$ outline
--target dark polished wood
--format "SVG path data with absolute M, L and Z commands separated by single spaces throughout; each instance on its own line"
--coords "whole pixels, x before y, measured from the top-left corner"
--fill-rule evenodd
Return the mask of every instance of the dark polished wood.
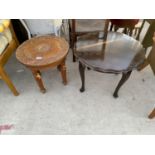
M 106 40 L 100 39 L 101 34 L 99 33 L 94 33 L 88 34 L 78 37 L 77 41 L 76 46 L 75 56 L 78 58 L 79 62 L 79 69 L 81 77 L 82 82 L 82 86 L 81 90 L 83 91 L 85 90 L 84 81 L 84 71 L 83 66 L 89 67 L 92 70 L 105 73 L 112 73 L 116 74 L 120 73 L 122 74 L 122 78 L 119 83 L 114 93 L 114 97 L 118 97 L 118 92 L 120 88 L 125 82 L 129 77 L 132 71 L 132 70 L 137 69 L 139 65 L 140 65 L 144 62 L 145 58 L 145 54 L 144 49 L 140 43 L 140 42 L 131 37 L 119 32 L 108 32 L 107 38 Z
M 66 56 L 68 52 L 69 46 L 67 42 L 63 38 L 54 36 L 50 36 L 46 35 L 48 36 L 43 36 L 35 37 L 25 42 L 19 46 L 16 52 L 16 56 L 19 61 L 31 70 L 36 81 L 41 91 L 45 94 L 46 90 L 43 84 L 43 82 L 41 76 L 41 71 L 47 69 L 58 66 L 57 67 L 60 69 L 62 78 L 65 85 L 67 84 L 66 69 L 65 62 Z
M 110 29 L 110 31 L 112 31 L 114 26 L 114 31 L 116 31 L 120 28 L 124 28 L 123 33 L 127 34 L 131 36 L 132 36 L 133 30 L 134 29 L 136 24 L 137 24 L 139 20 L 137 19 L 110 19 L 111 24 Z
M 80 89 L 80 92 L 84 92 L 85 90 L 85 65 L 80 62 L 79 63 L 79 70 L 82 83 L 82 85 Z
M 126 73 L 122 73 L 122 77 L 119 83 L 118 84 L 118 85 L 115 90 L 113 95 L 116 99 L 118 96 L 118 92 L 122 85 L 128 80 L 130 76 L 132 71 L 130 71 Z

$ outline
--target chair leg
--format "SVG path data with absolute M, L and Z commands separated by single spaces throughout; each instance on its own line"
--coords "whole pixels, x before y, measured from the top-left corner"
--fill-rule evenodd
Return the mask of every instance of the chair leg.
M 142 70 L 149 65 L 149 62 L 146 60 L 144 63 L 139 66 L 137 70 L 140 71 Z
M 76 58 L 74 54 L 74 52 L 72 52 L 73 54 L 73 62 L 76 62 Z
M 138 32 L 138 28 L 135 28 L 134 36 L 135 35 L 136 36 Z
M 152 119 L 153 118 L 155 117 L 155 107 L 152 112 L 149 114 L 148 118 Z
M 111 24 L 110 26 L 110 30 L 111 32 L 113 28 L 113 24 Z
M 16 97 L 17 96 L 20 94 L 18 92 L 11 81 L 9 77 L 5 71 L 1 66 L 0 69 L 0 75 L 1 77 L 5 82 Z
M 115 90 L 113 95 L 115 99 L 116 98 L 118 97 L 118 92 L 122 85 L 127 81 L 130 76 L 132 71 L 128 71 L 130 72 L 124 73 L 123 72 L 122 77 Z
M 123 28 L 123 29 L 122 33 L 127 34 L 127 32 L 126 28 Z
M 74 54 L 74 50 L 75 46 L 74 48 L 76 40 L 76 35 L 75 34 L 71 34 L 71 46 L 73 57 L 73 62 L 76 62 L 76 58 Z
M 114 31 L 117 32 L 117 31 L 119 28 L 120 27 L 114 26 Z
M 85 90 L 85 67 L 79 60 L 79 70 L 81 79 L 82 85 L 80 89 L 80 92 L 84 92 Z
M 133 34 L 133 29 L 129 29 L 129 36 L 132 36 Z

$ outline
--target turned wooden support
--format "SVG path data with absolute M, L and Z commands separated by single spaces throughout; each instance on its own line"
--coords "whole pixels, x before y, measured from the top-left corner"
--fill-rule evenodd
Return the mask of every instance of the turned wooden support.
M 39 87 L 41 92 L 44 93 L 46 92 L 46 89 L 45 88 L 42 80 L 40 71 L 38 71 L 32 70 L 33 75 Z
M 63 82 L 64 85 L 67 85 L 67 81 L 66 68 L 65 61 L 62 62 L 64 63 L 61 63 L 59 67 L 60 69 Z

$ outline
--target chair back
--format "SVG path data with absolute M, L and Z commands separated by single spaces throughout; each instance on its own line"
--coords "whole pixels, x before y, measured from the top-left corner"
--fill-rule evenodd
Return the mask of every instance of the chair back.
M 63 25 L 62 23 L 62 19 L 20 19 L 21 24 L 22 23 L 28 34 L 28 36 L 29 40 L 32 36 L 45 35 L 50 34 L 54 34 L 58 36 L 58 35 L 60 36 L 61 35 L 62 25 Z
M 116 31 L 120 28 L 123 28 L 124 29 L 123 32 L 124 33 L 128 35 L 132 36 L 134 28 L 135 28 L 135 25 L 140 21 L 137 19 L 110 19 L 111 24 L 110 29 L 110 31 L 112 31 L 114 26 L 114 31 Z
M 153 42 L 152 37 L 153 39 L 153 35 L 155 31 L 155 20 L 153 19 L 149 20 L 144 20 L 144 24 L 145 23 L 149 24 L 148 29 L 147 29 L 144 37 L 142 41 L 143 47 L 146 49 L 151 46 L 152 46 Z M 144 28 L 145 30 L 145 25 Z
M 70 29 L 71 33 L 79 35 L 91 32 L 99 32 L 104 31 L 102 32 L 107 32 L 109 24 L 109 20 L 105 19 L 72 19 L 70 20 L 69 21 Z
M 76 60 L 74 53 L 76 41 L 77 41 L 77 37 L 83 35 L 87 34 L 88 33 L 96 33 L 103 32 L 103 35 L 99 36 L 99 37 L 104 39 L 105 40 L 106 40 L 108 31 L 109 23 L 109 19 L 72 19 L 70 20 L 69 21 L 69 28 L 70 34 L 69 32 L 70 42 L 70 46 L 73 52 L 73 62 L 77 61 Z

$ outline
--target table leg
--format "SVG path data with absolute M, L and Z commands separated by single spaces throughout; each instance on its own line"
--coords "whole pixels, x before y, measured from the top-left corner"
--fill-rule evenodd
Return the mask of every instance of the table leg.
M 122 77 L 115 90 L 113 95 L 116 99 L 118 96 L 118 92 L 122 85 L 127 81 L 130 76 L 132 71 L 128 71 L 130 72 L 124 73 L 123 72 Z
M 151 119 L 155 117 L 155 107 L 151 113 L 150 113 L 148 117 Z
M 80 92 L 84 92 L 85 90 L 85 65 L 83 65 L 79 60 L 79 70 L 81 79 L 82 85 L 80 89 Z
M 40 71 L 36 71 L 32 70 L 33 75 L 42 93 L 45 93 L 46 91 L 45 86 L 44 88 L 43 82 L 41 76 L 41 72 Z
M 5 82 L 16 97 L 17 96 L 20 94 L 18 92 L 11 81 L 4 69 L 0 67 L 0 73 L 1 77 Z
M 61 65 L 60 63 L 60 68 L 62 79 L 65 86 L 67 84 L 67 80 L 66 69 L 65 60 Z

